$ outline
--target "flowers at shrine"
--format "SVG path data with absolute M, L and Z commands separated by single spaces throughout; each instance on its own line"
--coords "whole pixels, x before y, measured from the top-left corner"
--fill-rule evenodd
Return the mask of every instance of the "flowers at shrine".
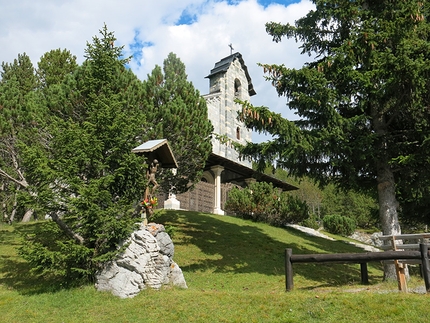
M 145 199 L 140 203 L 146 208 L 152 208 L 157 206 L 158 202 L 157 197 L 153 197 L 150 199 L 147 198 Z

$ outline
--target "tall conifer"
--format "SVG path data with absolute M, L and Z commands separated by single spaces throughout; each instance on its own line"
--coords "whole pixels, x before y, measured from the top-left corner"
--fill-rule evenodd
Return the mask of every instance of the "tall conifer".
M 199 92 L 187 78 L 185 66 L 174 53 L 170 53 L 163 63 L 163 70 L 157 65 L 144 83 L 145 95 L 145 109 L 148 113 L 148 118 L 152 123 L 148 134 L 152 140 L 164 138 L 168 139 L 178 164 L 178 168 L 176 176 L 169 172 L 162 174 L 164 190 L 168 191 L 174 186 L 176 192 L 185 192 L 200 179 L 206 161 L 211 151 L 210 137 L 213 130 L 212 125 L 208 119 L 206 102 L 201 96 Z
M 281 41 L 282 37 L 293 38 L 301 42 L 302 52 L 316 58 L 297 70 L 281 65 L 263 64 L 263 68 L 279 94 L 287 96 L 289 108 L 295 111 L 300 120 L 289 121 L 263 108 L 253 108 L 245 103 L 245 109 L 255 110 L 253 114 L 261 118 L 247 118 L 248 126 L 258 131 L 266 131 L 274 135 L 274 140 L 258 145 L 250 145 L 243 151 L 260 159 L 277 160 L 277 165 L 297 175 L 309 175 L 323 182 L 332 181 L 344 188 L 373 189 L 379 200 L 379 217 L 383 233 L 389 235 L 401 233 L 398 213 L 410 203 L 420 202 L 429 209 L 429 188 L 428 154 L 430 134 L 429 101 L 430 60 L 429 23 L 430 3 L 423 1 L 360 0 L 356 1 L 314 0 L 316 8 L 292 25 L 273 22 L 266 24 L 266 29 L 276 42 Z

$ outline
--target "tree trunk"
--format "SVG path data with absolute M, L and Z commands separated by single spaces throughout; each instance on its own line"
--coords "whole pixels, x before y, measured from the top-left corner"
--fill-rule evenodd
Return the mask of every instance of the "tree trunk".
M 383 162 L 379 161 L 377 167 L 377 180 L 378 184 L 377 188 L 378 192 L 379 210 L 380 221 L 384 235 L 396 235 L 401 234 L 401 230 L 398 218 L 398 204 L 395 193 L 395 185 L 393 173 L 388 162 Z M 384 280 L 392 280 L 397 279 L 394 263 L 386 262 L 384 264 Z
M 22 222 L 29 222 L 34 212 L 34 210 L 32 209 L 30 209 L 26 211 L 23 217 Z
M 7 214 L 7 209 L 6 198 L 5 198 L 2 203 L 2 208 L 3 220 L 6 222 L 8 222 L 8 218 L 9 218 Z M 0 190 L 5 192 L 5 183 L 3 182 L 0 187 Z M 6 197 L 6 194 L 5 195 Z
M 385 138 L 387 134 L 388 124 L 386 117 L 381 111 L 378 111 L 377 105 L 371 105 L 371 111 L 373 127 L 375 132 L 378 136 L 379 140 L 376 147 L 381 152 L 376 162 L 378 200 L 379 206 L 379 214 L 382 230 L 384 235 L 394 235 L 401 234 L 401 230 L 398 217 L 398 202 L 396 198 L 396 192 L 394 176 L 389 161 L 389 156 L 386 155 L 388 145 Z M 392 280 L 397 278 L 395 267 L 394 263 L 384 262 L 384 280 Z M 406 267 L 405 273 L 408 274 Z
M 11 214 L 8 220 L 8 223 L 11 224 L 12 224 L 15 218 L 16 213 L 17 209 L 17 194 L 19 190 L 19 186 L 17 189 L 17 192 L 14 193 L 14 201 Z

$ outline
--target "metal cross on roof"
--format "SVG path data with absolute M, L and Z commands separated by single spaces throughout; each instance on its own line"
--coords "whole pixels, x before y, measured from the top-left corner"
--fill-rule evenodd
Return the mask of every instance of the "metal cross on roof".
M 231 52 L 230 54 L 231 56 L 234 49 L 232 45 L 232 44 L 231 42 L 228 46 L 230 47 L 230 52 Z

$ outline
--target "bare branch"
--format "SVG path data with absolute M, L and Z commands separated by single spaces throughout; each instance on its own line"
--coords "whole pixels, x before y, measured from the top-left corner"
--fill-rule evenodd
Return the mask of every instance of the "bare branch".
M 56 213 L 52 213 L 51 216 L 52 219 L 63 231 L 68 236 L 77 242 L 78 244 L 83 245 L 85 240 L 82 236 L 74 232 L 66 223 L 62 221 Z
M 19 180 L 11 176 L 2 169 L 0 167 L 0 176 L 4 177 L 24 188 L 28 188 L 29 185 L 25 179 L 23 178 L 21 173 L 19 171 L 20 177 L 23 179 Z

